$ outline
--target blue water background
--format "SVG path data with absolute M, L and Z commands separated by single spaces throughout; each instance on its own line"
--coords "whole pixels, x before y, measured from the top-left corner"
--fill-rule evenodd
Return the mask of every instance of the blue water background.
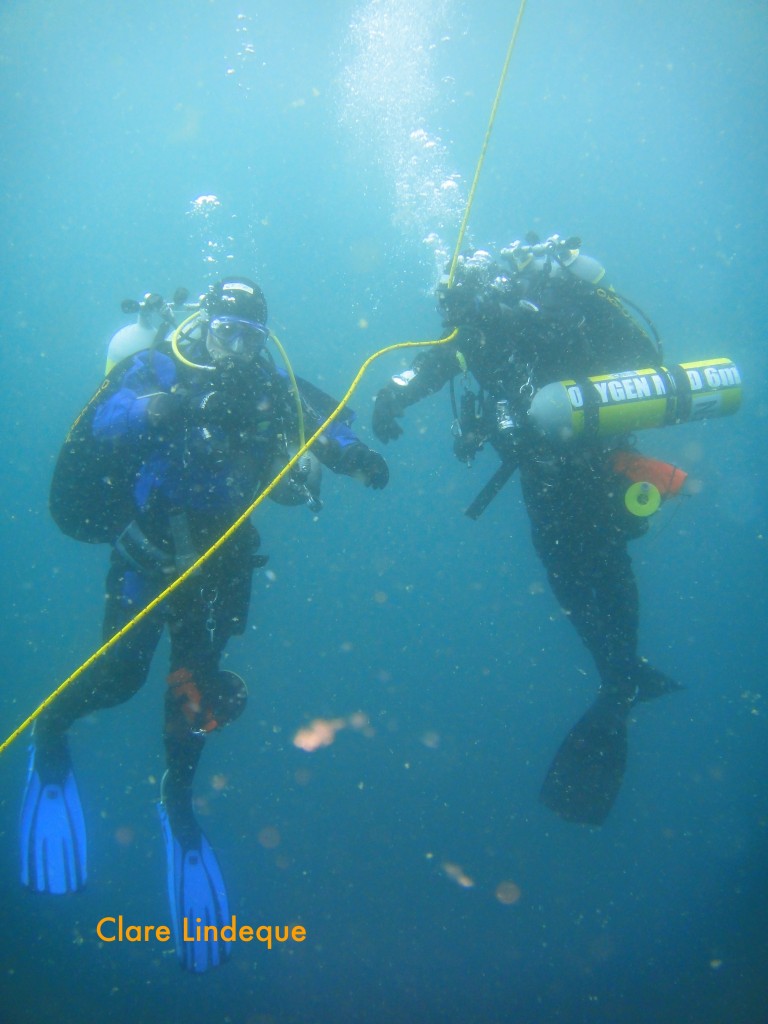
M 241 923 L 304 924 L 307 942 L 278 950 L 239 944 L 228 967 L 199 979 L 182 974 L 167 946 L 98 942 L 95 922 L 121 913 L 128 923 L 167 923 L 163 851 L 156 817 L 165 650 L 160 651 L 147 686 L 129 705 L 79 722 L 71 740 L 89 827 L 91 880 L 85 893 L 61 899 L 33 898 L 17 885 L 16 823 L 28 742 L 24 735 L 0 758 L 0 1018 L 4 1022 L 395 1022 L 757 1024 L 768 1019 L 766 698 L 766 99 L 768 16 L 764 2 L 574 2 L 529 3 L 470 218 L 470 244 L 502 246 L 530 230 L 579 234 L 617 287 L 653 316 L 672 362 L 727 354 L 745 375 L 744 406 L 736 417 L 644 435 L 642 450 L 681 464 L 696 482 L 696 496 L 666 507 L 633 551 L 642 597 L 641 651 L 687 689 L 634 715 L 627 778 L 614 812 L 601 830 L 564 825 L 537 802 L 538 787 L 561 738 L 589 703 L 597 681 L 590 660 L 555 604 L 533 553 L 516 480 L 475 524 L 461 513 L 494 468 L 486 452 L 469 471 L 451 456 L 450 404 L 444 393 L 408 412 L 405 438 L 387 449 L 393 479 L 383 494 L 325 474 L 323 514 L 271 505 L 256 513 L 270 570 L 256 578 L 249 632 L 231 643 L 226 664 L 249 680 L 248 715 L 209 742 L 197 780 L 201 811 Z M 184 285 L 194 294 L 228 271 L 256 275 L 268 296 L 272 323 L 299 371 L 340 396 L 365 357 L 385 343 L 438 336 L 432 292 L 442 252 L 451 253 L 514 20 L 514 4 L 447 0 L 307 3 L 7 0 L 0 11 L 2 472 L 3 662 L 0 720 L 4 737 L 97 646 L 106 550 L 76 544 L 57 532 L 46 511 L 52 461 L 71 420 L 100 380 L 108 337 L 125 322 L 119 301 Z M 346 720 L 359 711 L 370 725 L 339 729 L 334 744 L 310 754 L 293 746 L 296 731 L 316 718 Z M 361 436 L 373 445 L 368 418 L 376 388 L 411 356 L 395 354 L 373 365 L 354 396 Z M 500 882 L 520 888 L 516 903 L 499 902 Z

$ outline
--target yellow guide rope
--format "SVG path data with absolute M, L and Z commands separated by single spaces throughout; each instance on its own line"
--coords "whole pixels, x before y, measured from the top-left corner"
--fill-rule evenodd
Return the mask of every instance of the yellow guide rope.
M 448 278 L 448 288 L 452 287 L 459 256 L 484 161 L 508 72 L 527 0 L 521 0 L 519 9 L 508 48 L 497 88 L 488 123 L 467 201 L 451 263 Z

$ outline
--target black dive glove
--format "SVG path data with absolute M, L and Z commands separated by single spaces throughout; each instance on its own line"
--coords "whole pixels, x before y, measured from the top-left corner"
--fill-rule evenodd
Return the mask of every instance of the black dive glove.
M 357 443 L 346 448 L 344 452 L 341 467 L 342 472 L 347 475 L 360 478 L 366 486 L 377 490 L 385 488 L 389 479 L 389 471 L 386 461 L 379 453 L 372 450 L 362 443 Z
M 390 387 L 383 387 L 378 393 L 375 401 L 372 419 L 372 428 L 375 435 L 381 442 L 386 444 L 391 440 L 395 440 L 403 434 L 403 428 L 397 423 L 396 418 L 402 416 L 403 410 L 397 397 Z

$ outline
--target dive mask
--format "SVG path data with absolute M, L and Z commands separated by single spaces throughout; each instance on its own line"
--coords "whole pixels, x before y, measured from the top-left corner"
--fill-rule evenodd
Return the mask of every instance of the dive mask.
M 226 316 L 218 316 L 211 319 L 208 325 L 207 347 L 214 358 L 227 356 L 248 357 L 265 344 L 269 336 L 269 329 L 264 325 L 255 321 Z

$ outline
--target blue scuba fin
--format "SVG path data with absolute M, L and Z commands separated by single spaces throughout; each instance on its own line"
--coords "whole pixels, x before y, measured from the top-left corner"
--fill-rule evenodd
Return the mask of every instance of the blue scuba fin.
M 72 769 L 66 736 L 55 736 L 43 743 L 36 741 L 32 747 L 19 824 L 22 883 L 33 891 L 60 895 L 81 890 L 87 878 L 87 848 L 84 818 L 76 781 Z
M 226 889 L 217 859 L 207 839 L 197 825 L 190 829 L 185 829 L 186 836 L 174 833 L 165 804 L 161 801 L 157 804 L 166 851 L 168 891 L 174 938 L 178 957 L 183 968 L 194 973 L 202 973 L 226 961 L 230 956 L 231 943 L 221 938 L 221 926 L 231 924 Z M 214 925 L 215 934 L 204 931 Z

